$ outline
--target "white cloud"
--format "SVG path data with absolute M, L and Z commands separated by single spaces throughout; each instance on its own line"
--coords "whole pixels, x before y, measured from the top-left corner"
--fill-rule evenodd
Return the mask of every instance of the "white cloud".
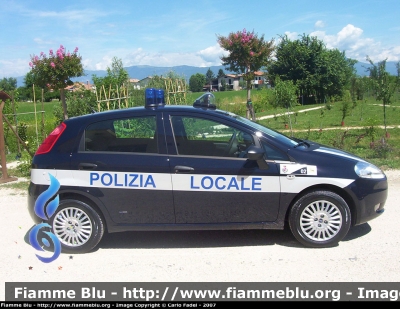
M 199 51 L 198 52 L 182 53 L 165 53 L 147 52 L 141 48 L 132 51 L 124 57 L 123 56 L 122 61 L 126 67 L 136 65 L 147 65 L 165 67 L 184 65 L 203 67 L 217 65 L 221 65 L 220 57 L 223 55 L 224 51 L 217 45 L 215 45 Z
M 113 57 L 108 56 L 104 56 L 100 61 L 95 64 L 95 70 L 105 70 L 108 68 L 106 67 L 111 67 Z
M 289 38 L 287 39 L 293 40 L 291 41 L 299 39 L 298 34 L 297 32 L 291 32 L 287 31 L 284 34 Z M 280 41 L 279 39 L 278 42 Z
M 108 15 L 108 13 L 99 11 L 95 9 L 85 9 L 83 10 L 50 11 L 32 10 L 26 10 L 20 14 L 35 19 L 41 18 L 46 19 L 51 18 L 55 19 L 59 22 L 60 21 L 67 21 L 72 25 L 76 26 L 76 23 L 88 24 L 89 23 L 95 21 L 100 18 L 103 18 Z
M 209 47 L 198 52 L 196 54 L 200 56 L 201 58 L 210 63 L 214 63 L 211 65 L 219 65 L 221 64 L 220 57 L 228 54 L 228 52 L 222 48 L 221 48 L 219 44 L 216 44 L 216 45 Z
M 363 33 L 363 30 L 354 26 L 350 24 L 349 24 L 343 28 L 337 35 L 337 39 L 339 44 L 351 44 L 360 40 Z
M 380 61 L 386 59 L 389 61 L 399 61 L 400 57 L 400 46 L 386 47 L 382 46 L 380 42 L 377 42 L 370 38 L 363 38 L 363 30 L 351 24 L 349 24 L 344 27 L 335 35 L 329 35 L 324 31 L 315 31 L 309 34 L 311 36 L 315 36 L 324 41 L 327 47 L 331 49 L 335 48 L 346 52 L 346 56 L 350 58 L 355 59 L 361 62 L 366 62 L 366 57 L 369 56 L 374 61 Z
M 15 59 L 11 61 L 8 61 L 0 60 L 0 64 L 1 78 L 6 77 L 14 77 L 26 75 L 26 74 L 29 70 L 29 60 L 23 59 Z
M 321 28 L 325 27 L 325 25 L 323 21 L 319 20 L 315 23 L 315 28 Z
M 53 43 L 52 41 L 46 41 L 40 38 L 34 38 L 33 41 L 39 45 L 49 45 Z

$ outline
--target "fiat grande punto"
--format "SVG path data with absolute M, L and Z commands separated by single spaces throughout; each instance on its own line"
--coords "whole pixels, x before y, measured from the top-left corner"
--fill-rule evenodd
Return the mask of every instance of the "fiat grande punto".
M 33 158 L 28 198 L 28 209 L 35 223 L 45 223 L 61 243 L 62 252 L 85 253 L 95 248 L 105 233 L 128 231 L 155 231 L 239 229 L 283 229 L 288 226 L 294 237 L 302 246 L 318 248 L 336 246 L 346 235 L 351 227 L 376 218 L 383 213 L 388 191 L 387 179 L 383 171 L 369 162 L 350 153 L 313 142 L 287 136 L 243 117 L 216 108 L 214 94 L 206 93 L 189 106 L 165 105 L 162 90 L 146 89 L 145 106 L 94 113 L 65 120 L 40 144 Z

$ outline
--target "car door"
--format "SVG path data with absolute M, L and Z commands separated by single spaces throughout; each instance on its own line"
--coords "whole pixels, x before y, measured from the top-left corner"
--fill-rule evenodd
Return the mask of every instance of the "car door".
M 82 189 L 92 196 L 96 197 L 109 213 L 113 221 L 120 224 L 150 224 L 171 223 L 175 222 L 170 169 L 167 155 L 159 154 L 161 148 L 165 147 L 165 142 L 162 138 L 164 134 L 160 134 L 161 138 L 157 138 L 157 130 L 163 131 L 162 120 L 156 112 L 148 111 L 139 114 L 124 115 L 120 118 L 108 119 L 90 124 L 86 128 L 79 152 L 71 157 L 72 168 L 79 171 L 78 176 L 85 180 Z M 77 184 L 80 179 L 76 179 Z
M 176 223 L 184 224 L 241 223 L 275 221 L 279 210 L 280 191 L 279 172 L 275 162 L 268 162 L 262 170 L 255 161 L 248 160 L 245 155 L 245 148 L 258 143 L 256 136 L 250 131 L 237 125 L 215 117 L 187 113 L 171 112 L 163 119 L 168 119 L 169 123 L 166 127 L 173 139 L 175 144 L 176 153 L 170 155 L 170 163 L 172 178 Z

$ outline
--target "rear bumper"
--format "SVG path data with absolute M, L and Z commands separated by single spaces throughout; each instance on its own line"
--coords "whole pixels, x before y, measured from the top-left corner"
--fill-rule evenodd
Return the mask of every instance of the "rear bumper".
M 37 216 L 34 209 L 35 205 L 35 202 L 39 196 L 38 185 L 36 185 L 31 182 L 28 189 L 27 204 L 29 214 L 35 224 L 39 224 L 39 223 L 43 222 L 43 219 Z

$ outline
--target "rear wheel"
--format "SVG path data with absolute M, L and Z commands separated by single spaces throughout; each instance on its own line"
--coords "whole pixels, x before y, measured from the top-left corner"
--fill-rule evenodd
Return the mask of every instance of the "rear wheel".
M 351 212 L 345 200 L 336 193 L 329 191 L 313 191 L 301 197 L 296 201 L 291 210 L 289 216 L 289 225 L 292 233 L 297 240 L 305 246 L 317 248 L 330 247 L 337 245 L 347 234 L 350 228 L 351 222 Z
M 85 253 L 93 249 L 100 241 L 104 233 L 104 224 L 99 214 L 90 206 L 82 201 L 74 200 L 66 200 L 61 201 L 55 213 L 50 220 L 50 225 L 52 226 L 53 232 L 61 242 L 62 252 L 69 253 Z

